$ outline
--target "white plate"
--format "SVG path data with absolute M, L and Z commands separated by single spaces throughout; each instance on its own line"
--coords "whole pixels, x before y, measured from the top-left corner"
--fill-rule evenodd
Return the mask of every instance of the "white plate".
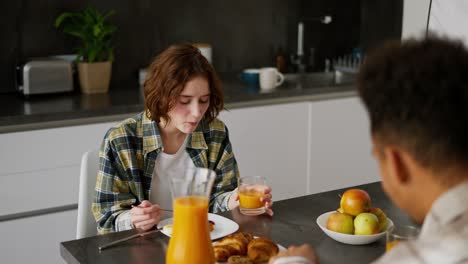
M 326 229 L 326 225 L 329 215 L 337 211 L 333 211 L 322 214 L 318 217 L 316 221 L 318 225 L 322 230 L 325 233 L 330 237 L 335 240 L 342 243 L 354 245 L 362 245 L 371 243 L 376 241 L 385 236 L 386 232 L 385 231 L 377 234 L 369 235 L 354 235 L 341 233 L 332 231 L 327 228 Z M 391 219 L 387 218 L 388 225 L 387 230 L 394 225 Z
M 279 251 L 283 251 L 287 249 L 286 248 L 279 244 L 277 244 L 277 245 L 279 249 Z M 214 264 L 226 264 L 229 262 L 217 262 Z M 259 263 L 262 264 L 267 264 L 267 262 L 263 263 Z M 258 238 L 258 236 L 254 236 L 254 238 Z M 214 241 L 213 246 L 215 243 Z
M 213 240 L 221 238 L 235 232 L 239 229 L 239 225 L 235 222 L 229 219 L 222 216 L 216 214 L 208 213 L 208 220 L 212 220 L 215 224 L 214 229 L 211 233 L 210 231 L 211 239 Z M 168 218 L 163 220 L 158 224 L 158 228 L 162 228 L 166 225 L 174 223 L 173 222 L 173 218 Z M 169 232 L 163 229 L 161 232 L 170 237 L 171 236 L 171 232 L 169 230 Z

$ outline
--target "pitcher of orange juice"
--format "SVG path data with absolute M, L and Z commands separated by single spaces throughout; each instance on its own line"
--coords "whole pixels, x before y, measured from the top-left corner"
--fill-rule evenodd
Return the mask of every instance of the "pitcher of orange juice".
M 211 264 L 215 263 L 214 253 L 210 236 L 208 220 L 208 213 L 209 199 L 211 191 L 216 175 L 214 171 L 204 168 L 196 168 L 192 169 L 187 169 L 184 175 L 177 175 L 171 179 L 171 191 L 173 199 L 174 214 L 173 223 L 173 229 L 166 256 L 166 264 Z

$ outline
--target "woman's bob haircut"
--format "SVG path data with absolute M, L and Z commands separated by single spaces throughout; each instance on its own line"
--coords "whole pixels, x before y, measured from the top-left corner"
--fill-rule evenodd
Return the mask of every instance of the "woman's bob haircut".
M 175 105 L 187 82 L 196 77 L 203 77 L 208 81 L 210 92 L 210 101 L 209 106 L 204 116 L 205 121 L 211 122 L 217 116 L 224 106 L 224 96 L 220 80 L 212 66 L 200 52 L 197 48 L 189 44 L 178 44 L 169 47 L 157 56 L 151 64 L 144 85 L 145 108 L 148 118 L 158 123 L 163 119 L 169 122 L 170 120 L 168 113 Z

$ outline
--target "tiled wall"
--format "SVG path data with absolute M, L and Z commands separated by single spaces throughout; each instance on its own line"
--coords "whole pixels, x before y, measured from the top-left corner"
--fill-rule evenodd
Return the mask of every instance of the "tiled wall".
M 115 57 L 111 89 L 136 89 L 138 82 L 138 69 L 147 66 L 152 57 L 172 43 L 183 42 L 207 42 L 213 45 L 213 64 L 219 72 L 237 72 L 244 68 L 273 65 L 276 52 L 280 47 L 285 51 L 287 57 L 297 49 L 297 24 L 299 20 L 329 14 L 333 15 L 333 22 L 328 25 L 312 22 L 305 22 L 305 51 L 314 46 L 316 50 L 315 59 L 318 71 L 322 66 L 324 59 L 349 52 L 353 47 L 362 46 L 369 40 L 361 34 L 362 21 L 366 21 L 364 8 L 374 2 L 369 0 L 353 1 L 331 0 L 210 0 L 201 1 L 181 0 L 163 1 L 159 0 L 90 0 L 91 4 L 104 11 L 114 9 L 118 13 L 110 20 L 120 28 L 114 37 L 115 49 Z M 0 93 L 14 91 L 14 65 L 18 62 L 33 57 L 72 53 L 75 40 L 52 27 L 54 20 L 62 11 L 71 11 L 83 9 L 88 1 L 72 0 L 46 0 L 42 1 L 22 0 L 15 1 L 11 0 L 0 2 Z M 386 31 L 377 30 L 381 36 L 399 36 L 401 13 L 392 16 L 397 16 L 397 25 L 394 18 L 385 20 Z M 396 7 L 401 6 L 401 1 L 376 0 L 380 5 Z M 372 30 L 367 29 L 366 34 L 372 35 Z

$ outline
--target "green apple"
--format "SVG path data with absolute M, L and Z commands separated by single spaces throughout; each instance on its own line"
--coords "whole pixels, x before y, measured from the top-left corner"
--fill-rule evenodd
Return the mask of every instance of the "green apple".
M 387 230 L 388 223 L 387 221 L 387 217 L 383 211 L 379 208 L 372 208 L 368 211 L 371 213 L 377 216 L 377 217 L 379 221 L 379 232 L 383 232 Z
M 354 222 L 354 234 L 359 235 L 368 235 L 375 234 L 379 233 L 379 221 L 376 215 L 375 215 L 371 213 L 361 213 L 355 217 Z
M 335 213 L 330 214 L 327 221 L 327 228 L 330 230 L 341 233 L 349 234 L 353 234 L 354 232 L 354 228 L 353 217 L 350 215 L 343 213 L 337 212 L 333 212 Z

